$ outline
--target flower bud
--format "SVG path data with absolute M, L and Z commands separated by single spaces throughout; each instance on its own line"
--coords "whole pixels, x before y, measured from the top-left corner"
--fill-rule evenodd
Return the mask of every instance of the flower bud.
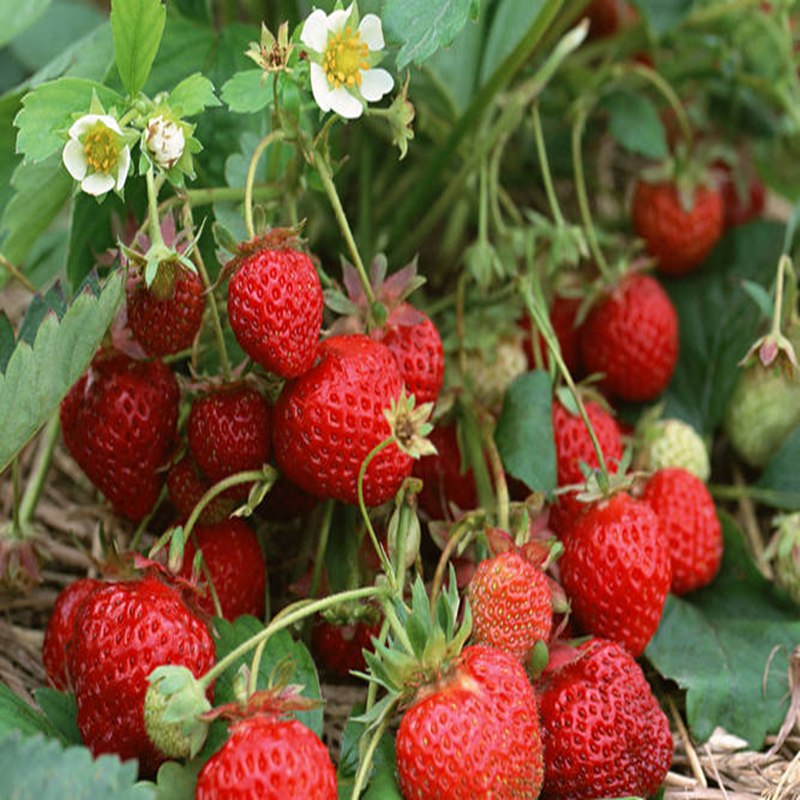
M 160 115 L 150 118 L 146 127 L 144 136 L 147 149 L 157 165 L 167 170 L 173 167 L 182 156 L 185 148 L 185 136 L 182 126 L 178 123 Z

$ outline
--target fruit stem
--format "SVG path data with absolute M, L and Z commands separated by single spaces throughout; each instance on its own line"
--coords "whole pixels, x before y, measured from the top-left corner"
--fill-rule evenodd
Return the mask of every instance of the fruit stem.
M 440 593 L 448 563 L 453 553 L 463 537 L 474 532 L 473 523 L 468 519 L 465 521 L 461 521 L 450 534 L 446 544 L 440 556 L 435 572 L 431 587 L 430 596 L 431 612 L 435 610 L 437 600 Z
M 13 264 L 7 257 L 0 253 L 0 264 L 9 274 L 23 285 L 27 289 L 32 293 L 36 293 L 36 289 L 26 276 L 22 273 L 20 269 Z
M 374 754 L 381 739 L 385 732 L 391 712 L 392 714 L 399 700 L 395 700 L 387 705 L 381 716 L 381 720 L 370 739 L 369 744 L 360 760 L 357 772 L 355 778 L 351 796 L 351 800 L 358 800 L 364 787 L 373 762 Z
M 413 655 L 415 651 L 407 632 L 406 627 L 399 619 L 393 605 L 392 598 L 384 596 L 381 600 L 381 605 L 385 618 L 389 623 L 392 633 L 398 639 L 409 654 Z
M 149 167 L 146 173 L 146 178 L 148 201 L 148 230 L 150 241 L 150 249 L 153 251 L 166 250 L 166 246 L 163 239 L 159 217 L 158 200 L 158 191 L 155 180 L 153 168 Z
M 360 510 L 373 546 L 379 558 L 382 569 L 386 575 L 392 592 L 396 594 L 398 590 L 392 566 L 379 542 L 373 527 L 364 501 L 363 488 L 363 483 L 366 471 L 371 461 L 381 452 L 389 446 L 395 443 L 395 436 L 391 435 L 371 450 L 362 463 L 357 477 L 357 491 Z
M 573 166 L 576 192 L 583 225 L 586 230 L 589 248 L 601 274 L 607 280 L 611 281 L 611 270 L 599 245 L 595 228 L 592 218 L 587 192 L 582 157 L 582 137 L 587 116 L 586 108 L 579 107 L 573 124 L 571 137 Z
M 20 530 L 24 533 L 33 516 L 47 476 L 60 429 L 60 421 L 59 414 L 55 413 L 50 419 L 40 442 L 32 469 L 23 495 L 19 507 L 19 520 Z
M 163 485 L 155 504 L 149 513 L 139 522 L 132 538 L 128 546 L 128 550 L 135 551 L 138 549 L 142 537 L 146 531 L 149 524 L 153 517 L 168 494 L 167 486 Z
M 484 446 L 491 469 L 494 482 L 498 525 L 503 531 L 509 531 L 510 501 L 507 481 L 499 452 L 492 433 L 491 424 L 491 418 L 487 415 L 482 421 L 481 430 Z
M 259 160 L 262 154 L 271 143 L 285 139 L 285 133 L 281 129 L 272 131 L 263 138 L 256 147 L 252 155 L 250 160 L 246 179 L 244 201 L 244 216 L 248 237 L 252 240 L 256 235 L 253 222 L 253 188 L 256 169 Z
M 301 600 L 287 607 L 264 628 L 234 649 L 212 667 L 199 681 L 202 688 L 206 688 L 232 664 L 255 647 L 262 641 L 266 641 L 274 634 L 313 614 L 317 613 L 337 604 L 353 600 L 367 599 L 384 595 L 386 591 L 382 586 L 369 586 L 338 593 L 319 600 Z
M 564 227 L 564 218 L 554 188 L 542 127 L 538 104 L 537 100 L 532 107 L 532 117 L 535 140 L 541 173 L 551 212 L 558 227 Z
M 213 204 L 219 202 L 234 202 L 243 201 L 245 194 L 245 189 L 241 187 L 215 187 L 192 189 L 187 190 L 182 195 L 171 198 L 167 201 L 171 204 L 178 203 L 182 196 L 193 206 L 200 206 Z M 268 200 L 276 199 L 285 195 L 285 190 L 278 181 L 255 185 L 252 188 L 252 199 Z
M 247 693 L 248 697 L 253 695 L 257 691 L 258 685 L 258 678 L 260 669 L 260 665 L 267 643 L 267 639 L 263 639 L 256 647 L 252 662 L 251 663 L 247 689 Z
M 11 467 L 12 481 L 12 524 L 11 531 L 15 539 L 21 538 L 20 515 L 19 505 L 20 498 L 19 459 L 17 455 L 12 461 Z
M 790 270 L 792 267 L 791 259 L 785 252 L 779 259 L 777 276 L 776 281 L 776 292 L 771 330 L 771 335 L 777 339 L 781 334 L 783 311 L 784 285 L 787 266 Z
M 315 148 L 311 155 L 312 164 L 317 170 L 345 241 L 356 269 L 370 307 L 375 303 L 376 298 L 349 224 L 334 183 L 329 165 L 326 159 Z
M 309 591 L 309 597 L 313 598 L 317 596 L 330 534 L 333 513 L 336 503 L 332 500 L 327 500 L 324 506 L 323 516 L 319 530 L 319 537 L 315 554 L 313 567 Z M 307 633 L 309 628 L 307 624 L 306 631 Z

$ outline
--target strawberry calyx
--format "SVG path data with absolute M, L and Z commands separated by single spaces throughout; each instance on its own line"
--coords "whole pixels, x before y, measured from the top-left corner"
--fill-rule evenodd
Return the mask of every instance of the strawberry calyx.
M 283 718 L 294 712 L 310 711 L 320 706 L 322 701 L 302 695 L 303 685 L 280 683 L 266 689 L 257 691 L 236 701 L 219 706 L 204 713 L 201 718 L 208 722 L 218 719 L 226 719 L 234 722 L 244 720 L 257 715 L 263 715 L 275 718 Z M 285 670 L 280 664 L 276 669 L 281 673 Z M 282 675 L 278 680 L 283 681 L 286 676 Z
M 223 282 L 235 272 L 243 261 L 263 251 L 270 251 L 288 249 L 301 249 L 304 243 L 300 235 L 304 226 L 304 220 L 295 226 L 287 227 L 276 227 L 269 230 L 248 240 L 236 243 L 230 242 L 226 239 L 222 244 L 224 248 L 228 250 L 232 249 L 233 257 L 225 263 L 222 269 L 219 281 Z M 215 235 L 219 231 L 215 229 Z

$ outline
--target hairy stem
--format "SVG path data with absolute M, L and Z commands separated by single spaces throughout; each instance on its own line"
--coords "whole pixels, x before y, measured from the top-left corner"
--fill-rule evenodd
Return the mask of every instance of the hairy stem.
M 285 139 L 285 133 L 281 130 L 274 130 L 269 133 L 259 142 L 252 155 L 249 164 L 246 180 L 244 198 L 244 207 L 245 223 L 248 235 L 250 239 L 255 238 L 255 232 L 253 222 L 253 190 L 255 174 L 258 162 L 262 154 L 271 143 Z

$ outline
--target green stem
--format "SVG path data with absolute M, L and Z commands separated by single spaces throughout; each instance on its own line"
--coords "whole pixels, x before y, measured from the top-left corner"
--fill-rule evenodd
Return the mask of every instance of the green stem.
M 139 522 L 132 538 L 128 546 L 129 551 L 136 551 L 145 532 L 146 532 L 150 522 L 158 510 L 161 504 L 166 498 L 168 494 L 168 490 L 166 484 L 162 487 L 156 502 L 150 512 Z
M 351 796 L 351 800 L 358 800 L 363 789 L 372 766 L 375 751 L 386 729 L 390 715 L 393 711 L 398 701 L 389 704 L 383 712 L 383 716 L 379 724 L 373 733 L 368 746 L 360 760 L 357 772 L 355 778 Z
M 20 515 L 19 504 L 20 506 L 20 478 L 19 474 L 20 468 L 18 455 L 12 461 L 11 469 L 12 477 L 12 531 L 14 538 L 21 538 Z
M 488 186 L 488 168 L 485 159 L 481 165 L 479 187 L 479 208 L 478 231 L 478 240 L 483 244 L 488 244 L 488 221 L 489 215 Z
M 553 218 L 559 227 L 564 227 L 564 218 L 554 188 L 543 133 L 538 105 L 537 101 L 532 108 L 532 115 L 534 134 L 539 162 L 545 189 Z
M 248 235 L 250 239 L 255 239 L 255 232 L 253 222 L 253 190 L 256 167 L 262 154 L 271 143 L 285 139 L 285 133 L 281 130 L 274 130 L 265 136 L 259 143 L 255 149 L 249 163 L 245 187 L 244 202 L 244 211 L 245 223 Z
M 328 500 L 325 504 L 322 521 L 319 532 L 319 538 L 317 546 L 309 591 L 309 596 L 313 598 L 316 597 L 320 582 L 330 533 L 333 513 L 336 503 L 332 500 Z
M 60 428 L 60 421 L 59 414 L 55 413 L 51 418 L 48 423 L 38 449 L 35 461 L 28 479 L 19 507 L 19 521 L 20 529 L 24 532 L 33 517 L 39 499 L 48 473 Z
M 251 664 L 247 690 L 248 696 L 252 696 L 257 691 L 258 685 L 258 677 L 260 669 L 260 665 L 266 646 L 268 639 L 263 639 L 257 646 Z
M 187 190 L 182 196 L 177 196 L 169 199 L 177 203 L 183 197 L 194 207 L 208 205 L 220 202 L 236 202 L 243 201 L 245 197 L 245 187 L 211 187 L 210 188 L 194 189 Z M 279 182 L 261 184 L 253 185 L 251 191 L 251 200 L 272 200 L 285 196 L 286 190 Z
M 687 145 L 691 144 L 693 136 L 692 129 L 682 103 L 673 88 L 658 72 L 643 64 L 624 65 L 623 69 L 631 74 L 636 75 L 650 82 L 661 94 L 672 108 L 681 129 L 681 135 Z
M 302 600 L 288 607 L 267 626 L 234 649 L 223 658 L 199 680 L 202 687 L 207 687 L 232 664 L 255 647 L 262 641 L 266 641 L 272 635 L 302 620 L 308 616 L 315 614 L 337 604 L 355 600 L 366 599 L 383 596 L 387 589 L 377 586 L 370 586 L 343 592 L 318 600 Z
M 32 293 L 36 293 L 36 288 L 20 270 L 7 258 L 0 252 L 0 264 L 11 276 L 17 280 L 27 289 Z
M 311 155 L 313 165 L 317 170 L 339 226 L 358 274 L 367 299 L 370 306 L 375 303 L 376 298 L 366 270 L 362 260 L 340 199 L 333 181 L 331 171 L 326 159 L 315 149 Z
M 781 330 L 783 318 L 783 303 L 785 274 L 787 266 L 791 269 L 791 260 L 788 255 L 782 254 L 779 260 L 777 277 L 776 282 L 776 293 L 771 330 L 771 335 L 777 338 L 781 334 Z
M 748 498 L 764 504 L 780 508 L 786 504 L 787 500 L 797 502 L 799 496 L 797 492 L 784 492 L 745 484 L 741 486 L 719 485 L 708 485 L 709 491 L 714 498 L 720 500 L 738 500 L 744 498 Z
M 504 531 L 509 531 L 510 501 L 508 487 L 502 462 L 497 446 L 494 440 L 488 419 L 481 425 L 484 447 L 491 467 L 495 490 L 498 525 Z
M 147 169 L 146 178 L 148 201 L 148 230 L 150 239 L 151 249 L 167 249 L 163 240 L 160 223 L 158 207 L 158 191 L 154 176 L 153 167 Z
M 384 597 L 381 605 L 385 618 L 389 623 L 392 632 L 396 638 L 403 646 L 409 654 L 413 654 L 415 651 L 407 632 L 406 627 L 399 619 L 393 605 L 391 598 Z

